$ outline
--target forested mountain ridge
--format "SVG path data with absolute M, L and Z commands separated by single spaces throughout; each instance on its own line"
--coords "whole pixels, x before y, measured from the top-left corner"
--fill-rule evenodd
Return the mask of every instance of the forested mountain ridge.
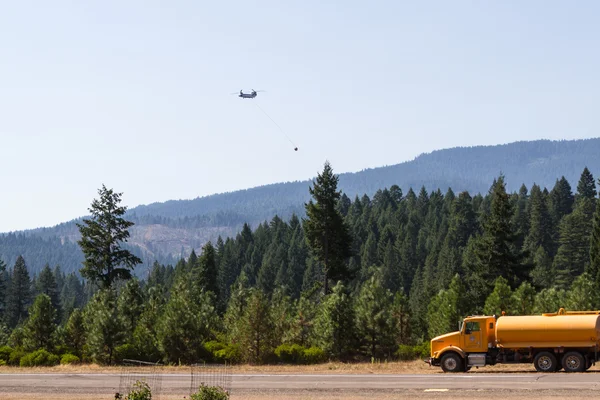
M 598 174 L 600 170 L 600 138 L 565 141 L 542 140 L 490 146 L 459 147 L 422 154 L 413 160 L 390 166 L 363 170 L 359 172 L 339 174 L 339 188 L 350 198 L 373 195 L 378 190 L 397 184 L 406 194 L 411 187 L 416 191 L 423 187 L 430 192 L 439 189 L 444 193 L 450 186 L 454 192 L 487 193 L 492 182 L 501 172 L 505 175 L 508 192 L 516 192 L 523 183 L 529 188 L 534 183 L 550 189 L 562 175 L 571 183 L 577 182 L 583 168 L 587 166 L 592 173 Z M 248 189 L 196 198 L 192 200 L 176 200 L 139 206 L 129 210 L 126 216 L 136 224 L 131 230 L 130 248 L 146 262 L 137 270 L 142 276 L 155 259 L 164 264 L 170 263 L 194 249 L 199 250 L 203 244 L 218 237 L 234 236 L 246 221 L 252 228 L 276 215 L 286 219 L 295 213 L 301 217 L 304 213 L 303 205 L 310 197 L 308 190 L 312 180 L 278 183 Z M 20 254 L 25 257 L 32 272 L 40 271 L 47 261 L 52 265 L 60 264 L 66 272 L 77 271 L 83 258 L 76 244 L 79 234 L 74 220 L 49 228 L 42 228 L 0 236 L 0 258 L 12 265 Z M 126 188 L 114 188 L 124 191 L 126 197 Z

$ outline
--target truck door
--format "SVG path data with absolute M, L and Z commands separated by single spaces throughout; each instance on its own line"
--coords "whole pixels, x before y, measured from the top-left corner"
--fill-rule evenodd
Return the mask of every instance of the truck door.
M 471 321 L 466 323 L 464 335 L 464 339 L 465 343 L 464 349 L 468 352 L 482 352 L 482 333 L 481 329 L 480 322 Z M 483 351 L 487 351 L 484 348 Z

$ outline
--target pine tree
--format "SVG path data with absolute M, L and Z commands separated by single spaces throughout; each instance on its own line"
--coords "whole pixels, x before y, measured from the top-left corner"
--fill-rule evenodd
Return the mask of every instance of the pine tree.
M 60 301 L 62 312 L 61 319 L 65 322 L 74 308 L 82 309 L 85 304 L 85 299 L 84 288 L 81 282 L 74 273 L 71 273 L 66 276 L 65 281 L 60 296 Z
M 383 287 L 381 283 L 381 271 L 376 271 L 362 286 L 355 304 L 356 324 L 356 331 L 362 340 L 364 352 L 372 357 L 382 357 L 390 358 L 395 346 L 395 334 L 394 329 L 396 325 L 394 321 L 392 312 L 393 296 L 391 292 Z
M 456 274 L 451 281 L 448 289 L 442 289 L 437 295 L 433 297 L 428 307 L 428 317 L 429 325 L 428 329 L 429 337 L 431 338 L 456 330 L 457 324 L 464 317 L 467 312 L 466 307 L 465 289 L 458 274 Z
M 60 320 L 62 314 L 59 291 L 58 286 L 55 279 L 55 275 L 50 268 L 49 264 L 46 264 L 42 270 L 37 280 L 37 293 L 41 294 L 45 294 L 50 297 L 52 306 L 56 311 L 56 318 L 55 322 L 58 323 Z
M 566 309 L 574 311 L 583 311 L 596 310 L 600 307 L 599 300 L 599 295 L 595 288 L 594 282 L 587 273 L 583 273 L 574 280 L 566 295 Z
M 354 347 L 355 343 L 354 329 L 355 323 L 355 319 L 354 310 L 351 299 L 346 292 L 346 288 L 340 281 L 332 288 L 332 292 L 324 298 L 320 305 L 315 319 L 313 333 L 313 343 L 322 349 L 331 356 L 337 358 L 342 358 L 347 357 Z
M 137 325 L 139 318 L 143 311 L 144 303 L 144 296 L 139 282 L 135 277 L 127 282 L 119 294 L 117 302 L 117 306 L 120 312 L 124 326 L 123 328 L 126 333 L 127 340 L 131 340 L 134 331 Z
M 524 282 L 513 292 L 512 299 L 512 303 L 513 309 L 509 311 L 511 315 L 532 315 L 535 304 L 535 298 L 536 292 L 532 285 L 528 282 Z
M 164 306 L 166 300 L 161 286 L 150 287 L 147 294 L 148 299 L 144 306 L 144 310 L 140 316 L 139 320 L 133 333 L 133 344 L 136 351 L 142 357 L 142 361 L 157 362 L 162 358 L 157 337 L 157 327 L 159 319 L 163 312 Z
M 368 271 L 375 267 L 379 265 L 378 261 L 377 252 L 377 241 L 374 233 L 372 231 L 368 237 L 366 242 L 365 242 L 361 251 L 361 279 L 364 280 L 368 279 L 369 275 Z
M 500 276 L 495 281 L 493 290 L 486 300 L 484 308 L 484 313 L 487 315 L 500 315 L 503 311 L 508 313 L 510 310 L 514 309 L 513 302 L 512 292 L 507 280 Z
M 290 295 L 295 299 L 299 298 L 302 289 L 303 277 L 305 272 L 307 255 L 308 250 L 307 250 L 306 244 L 301 224 L 294 230 L 288 252 L 288 262 L 290 291 Z
M 574 200 L 571 186 L 563 175 L 560 180 L 557 180 L 555 185 L 550 194 L 551 213 L 554 221 L 553 225 L 557 226 L 561 219 L 566 215 L 571 214 Z
M 231 295 L 228 302 L 226 311 L 223 320 L 224 329 L 230 342 L 234 343 L 238 343 L 241 335 L 242 325 L 242 318 L 245 312 L 250 294 L 249 282 L 247 277 L 243 271 L 231 288 Z
M 216 252 L 211 242 L 209 241 L 203 246 L 201 255 L 198 261 L 198 266 L 197 283 L 202 290 L 209 291 L 214 294 L 215 298 L 219 298 L 218 275 L 218 270 L 216 260 Z
M 202 343 L 212 338 L 212 330 L 216 327 L 217 317 L 211 294 L 204 292 L 194 295 L 190 282 L 185 277 L 178 280 L 174 285 L 171 296 L 165 306 L 164 311 L 158 322 L 157 331 L 157 338 L 159 346 L 167 361 L 193 363 L 206 356 Z
M 541 189 L 537 184 L 532 187 L 529 204 L 530 231 L 525 240 L 524 247 L 528 250 L 532 258 L 540 245 L 547 254 L 553 249 L 552 237 L 552 228 L 550 215 L 547 208 L 547 203 L 544 198 Z
M 117 296 L 114 289 L 110 288 L 98 291 L 87 305 L 85 310 L 84 323 L 85 329 L 87 333 L 87 350 L 92 358 L 98 363 L 112 364 L 114 360 L 114 354 L 116 347 L 124 343 L 126 336 L 125 323 L 117 307 Z
M 556 271 L 556 277 L 555 282 L 559 288 L 566 289 L 570 286 L 576 276 L 580 275 L 585 269 L 590 260 L 590 238 L 592 226 L 592 219 L 588 218 L 586 210 L 590 207 L 591 202 L 587 197 L 582 197 L 578 202 L 573 212 L 562 219 L 559 228 L 560 232 L 559 247 L 553 263 L 553 267 Z
M 256 289 L 251 289 L 247 304 L 241 320 L 239 335 L 240 350 L 245 361 L 255 364 L 260 364 L 266 361 L 266 357 L 274 350 L 274 327 L 269 308 L 269 302 L 264 293 Z
M 295 301 L 291 323 L 289 332 L 286 335 L 286 341 L 293 344 L 297 344 L 304 347 L 308 347 L 309 341 L 312 335 L 314 319 L 316 314 L 316 306 L 315 302 L 312 298 L 311 294 L 304 293 L 301 297 Z
M 50 297 L 45 294 L 39 294 L 36 298 L 33 304 L 29 310 L 29 317 L 24 326 L 24 346 L 27 351 L 33 351 L 39 349 L 45 349 L 51 352 L 52 346 L 52 336 L 56 328 L 55 320 L 56 318 L 56 311 L 52 304 Z
M 544 313 L 548 313 L 557 312 L 560 308 L 564 308 L 566 305 L 566 294 L 565 290 L 558 290 L 555 288 L 548 288 L 540 291 L 535 297 L 535 306 L 533 311 L 537 314 Z
M 122 218 L 126 211 L 127 207 L 119 205 L 122 193 L 116 193 L 102 185 L 99 191 L 100 199 L 94 199 L 89 209 L 92 219 L 83 219 L 83 224 L 77 224 L 82 237 L 78 242 L 85 257 L 84 266 L 80 271 L 83 276 L 93 282 L 99 282 L 103 288 L 110 288 L 116 279 L 131 279 L 131 272 L 142 260 L 121 247 L 123 242 L 127 242 L 130 235 L 128 229 L 135 224 Z
M 523 183 L 518 195 L 514 196 L 516 201 L 515 200 L 513 205 L 514 211 L 512 222 L 513 230 L 516 236 L 515 245 L 516 249 L 521 249 L 526 236 L 529 234 L 530 227 L 529 214 L 527 208 L 529 200 L 528 189 Z
M 16 261 L 12 271 L 9 292 L 7 299 L 7 313 L 8 325 L 13 328 L 26 319 L 28 314 L 28 308 L 30 303 L 31 283 L 29 275 L 25 261 L 22 256 L 19 256 Z
M 338 177 L 334 175 L 330 163 L 326 162 L 322 173 L 318 175 L 313 187 L 308 189 L 315 202 L 311 200 L 305 205 L 307 218 L 304 222 L 304 230 L 307 243 L 312 252 L 323 265 L 324 279 L 324 293 L 327 294 L 329 289 L 328 283 L 330 279 L 336 281 L 341 280 L 345 282 L 352 279 L 344 261 L 352 255 L 351 250 L 352 239 L 350 232 L 341 215 L 336 208 L 341 193 L 337 191 Z
M 69 317 L 65 327 L 65 343 L 75 356 L 81 357 L 82 355 L 86 340 L 86 333 L 84 325 L 84 314 L 79 308 L 75 308 Z
M 506 278 L 513 287 L 518 286 L 522 281 L 527 279 L 529 271 L 527 267 L 523 262 L 523 255 L 516 248 L 516 235 L 512 232 L 511 221 L 513 213 L 505 188 L 504 177 L 500 176 L 492 188 L 490 216 L 486 218 L 483 226 L 484 232 L 476 251 L 477 262 L 479 270 L 483 271 L 483 276 L 489 283 L 499 276 Z
M 578 202 L 581 198 L 586 198 L 593 201 L 597 194 L 594 178 L 590 171 L 586 166 L 582 172 L 577 188 L 577 193 L 575 197 L 575 201 Z
M 534 285 L 538 287 L 545 288 L 549 288 L 553 285 L 556 274 L 556 272 L 553 266 L 551 257 L 548 255 L 542 246 L 539 246 L 534 255 L 533 262 L 535 266 L 531 273 L 532 280 Z

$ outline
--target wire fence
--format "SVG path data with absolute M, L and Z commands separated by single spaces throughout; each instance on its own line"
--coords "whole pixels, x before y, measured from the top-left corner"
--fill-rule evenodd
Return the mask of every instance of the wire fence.
M 128 359 L 123 359 L 124 368 L 120 376 L 119 394 L 124 398 L 134 389 L 137 382 L 143 382 L 148 385 L 152 393 L 152 400 L 160 400 L 162 387 L 162 375 L 160 372 L 159 368 L 162 364 Z
M 198 392 L 200 385 L 204 385 L 214 387 L 219 387 L 231 394 L 231 386 L 232 380 L 231 365 L 223 364 L 205 364 L 195 364 L 191 365 L 191 377 L 190 396 L 194 393 Z

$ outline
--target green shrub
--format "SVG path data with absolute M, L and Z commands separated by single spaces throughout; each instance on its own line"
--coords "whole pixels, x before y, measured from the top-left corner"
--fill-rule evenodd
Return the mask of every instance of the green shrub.
M 407 345 L 400 345 L 396 354 L 399 360 L 408 361 L 417 359 L 421 358 L 421 359 L 429 357 L 430 353 L 430 347 L 429 342 L 423 342 L 415 346 Z
M 198 392 L 191 395 L 190 398 L 192 400 L 225 400 L 229 399 L 229 393 L 221 387 L 215 386 L 209 386 L 201 384 Z
M 303 351 L 301 357 L 300 362 L 304 364 L 315 364 L 325 362 L 327 359 L 325 352 L 320 348 L 314 346 L 310 348 Z
M 241 353 L 237 344 L 226 344 L 228 345 L 224 348 L 215 352 L 214 355 L 215 359 L 221 361 L 225 361 L 232 364 L 241 361 Z
M 152 398 L 151 390 L 149 386 L 146 382 L 137 380 L 134 384 L 132 390 L 125 396 L 124 400 L 151 400 Z M 117 393 L 116 399 L 123 399 L 122 394 Z
M 60 364 L 63 365 L 75 364 L 80 362 L 80 358 L 72 354 L 66 353 L 67 354 L 63 354 L 60 361 Z
M 21 349 L 14 349 L 10 354 L 8 362 L 9 365 L 18 366 L 20 365 L 20 362 L 21 358 L 25 356 L 27 354 Z
M 34 352 L 24 355 L 20 360 L 19 366 L 23 367 L 46 366 L 51 366 L 58 365 L 60 361 L 58 356 L 50 353 L 44 349 L 41 349 Z
M 227 347 L 227 344 L 219 341 L 213 340 L 212 341 L 208 341 L 203 344 L 205 348 L 209 353 L 213 354 L 220 350 L 221 350 Z
M 9 361 L 10 355 L 13 351 L 13 350 L 11 347 L 7 346 L 3 346 L 1 347 L 0 348 L 0 361 L 4 361 L 6 363 Z
M 417 358 L 421 358 L 422 359 L 430 357 L 430 349 L 431 349 L 429 341 L 425 341 L 420 344 L 415 346 L 415 353 L 417 354 Z
M 120 363 L 125 359 L 139 359 L 139 355 L 137 349 L 131 344 L 122 344 L 124 345 L 117 346 L 114 351 L 113 355 L 115 362 Z
M 306 348 L 297 344 L 289 345 L 291 344 L 282 344 L 276 348 L 274 352 L 280 362 L 297 364 L 301 362 L 303 354 Z

